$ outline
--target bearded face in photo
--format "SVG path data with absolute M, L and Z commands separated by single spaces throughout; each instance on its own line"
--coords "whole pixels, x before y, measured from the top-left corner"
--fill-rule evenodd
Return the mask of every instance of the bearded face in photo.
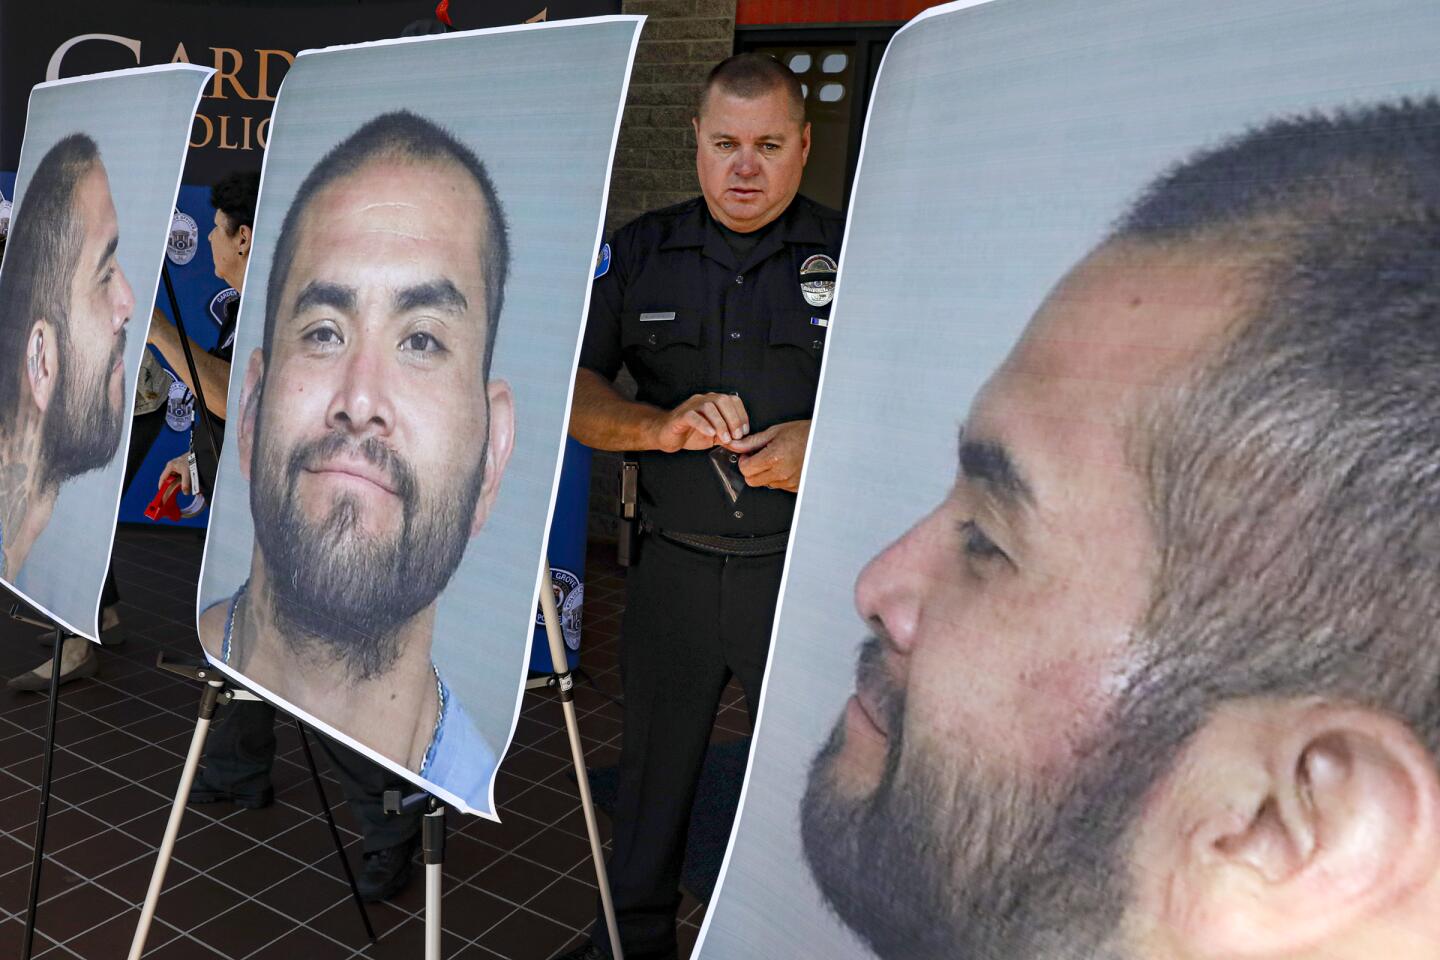
M 411 464 L 377 437 L 356 440 L 336 431 L 285 449 L 267 430 L 262 399 L 250 500 L 257 538 L 266 559 L 278 617 L 291 628 L 284 635 L 299 644 L 322 643 L 326 654 L 345 664 L 353 678 L 364 679 L 384 673 L 399 654 L 395 641 L 396 628 L 435 601 L 460 563 L 470 536 L 471 519 L 484 481 L 485 449 L 468 470 L 433 473 L 430 488 Z M 346 460 L 366 463 L 393 493 L 392 515 L 378 523 L 364 514 L 375 505 L 350 491 L 337 492 L 314 513 L 295 495 L 306 473 Z

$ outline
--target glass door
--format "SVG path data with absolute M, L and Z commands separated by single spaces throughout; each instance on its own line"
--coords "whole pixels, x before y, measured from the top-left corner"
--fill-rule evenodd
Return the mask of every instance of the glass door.
M 842 211 L 847 207 L 869 95 L 883 52 L 897 27 L 825 28 L 737 28 L 737 52 L 760 52 L 773 56 L 799 76 L 806 99 L 806 112 L 812 126 L 812 147 L 800 191 L 820 203 Z

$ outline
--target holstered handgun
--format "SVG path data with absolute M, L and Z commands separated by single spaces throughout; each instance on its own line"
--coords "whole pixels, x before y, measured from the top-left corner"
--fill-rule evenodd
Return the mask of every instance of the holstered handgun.
M 626 459 L 622 463 L 620 507 L 620 521 L 617 545 L 617 559 L 620 566 L 629 567 L 634 561 L 638 544 L 639 528 L 637 511 L 638 491 L 638 462 Z

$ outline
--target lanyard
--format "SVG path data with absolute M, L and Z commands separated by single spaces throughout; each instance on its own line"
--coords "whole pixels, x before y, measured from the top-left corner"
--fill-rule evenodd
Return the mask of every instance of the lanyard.
M 193 425 L 188 439 L 187 462 L 193 497 L 190 503 L 181 508 L 180 513 L 183 518 L 193 517 L 201 512 L 206 504 L 206 498 L 201 487 L 196 454 L 194 448 L 194 433 Z

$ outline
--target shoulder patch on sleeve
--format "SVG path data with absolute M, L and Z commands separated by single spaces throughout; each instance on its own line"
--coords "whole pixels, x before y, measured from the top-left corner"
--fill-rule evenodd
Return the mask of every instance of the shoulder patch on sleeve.
M 611 248 L 609 244 L 605 242 L 597 255 L 593 279 L 598 279 L 604 276 L 610 268 L 612 256 Z

